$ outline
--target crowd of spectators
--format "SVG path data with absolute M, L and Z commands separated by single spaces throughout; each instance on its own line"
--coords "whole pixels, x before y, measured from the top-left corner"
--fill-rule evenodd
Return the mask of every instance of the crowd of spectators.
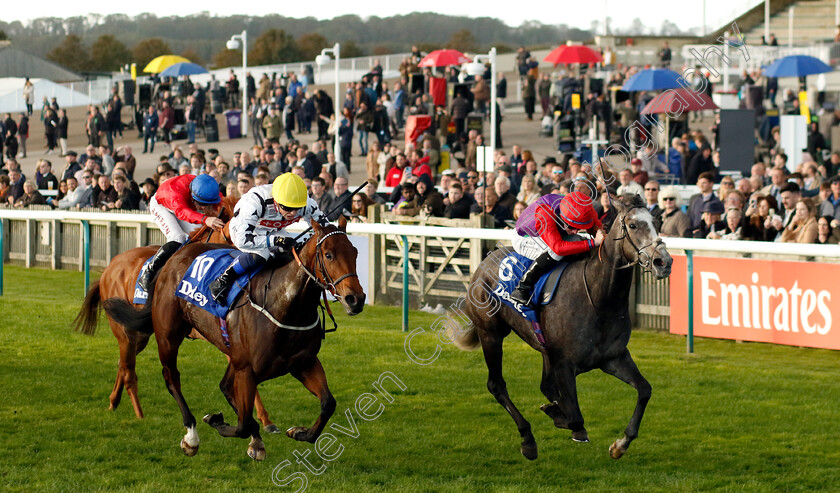
M 114 149 L 114 141 L 123 131 L 119 94 L 114 94 L 103 111 L 91 105 L 84 126 L 89 144 L 81 156 L 67 148 L 67 118 L 54 101 L 44 101 L 43 116 L 48 155 L 39 160 L 31 178 L 25 177 L 16 159 L 25 156 L 30 114 L 24 111 L 16 121 L 9 113 L 0 124 L 5 149 L 0 177 L 0 202 L 16 207 L 43 205 L 61 209 L 94 207 L 103 211 L 144 209 L 160 183 L 175 175 L 207 173 L 216 178 L 224 195 L 238 197 L 254 186 L 269 183 L 282 173 L 299 173 L 322 210 L 360 222 L 368 221 L 370 206 L 380 206 L 396 215 L 468 219 L 474 214 L 485 215 L 487 227 L 512 228 L 522 212 L 541 195 L 582 190 L 597 193 L 595 208 L 605 221 L 615 214 L 607 194 L 639 194 L 645 201 L 662 235 L 695 238 L 837 244 L 840 238 L 840 153 L 827 154 L 825 141 L 817 124 L 810 126 L 809 149 L 801 163 L 790 163 L 779 145 L 778 128 L 770 129 L 756 148 L 757 161 L 747 178 L 720 173 L 723 157 L 718 150 L 719 119 L 710 126 L 711 138 L 700 130 L 688 131 L 689 118 L 700 120 L 703 114 L 677 116 L 672 122 L 668 160 L 644 146 L 626 163 L 614 163 L 600 172 L 614 178 L 606 188 L 572 153 L 549 153 L 539 164 L 533 152 L 518 145 L 503 149 L 499 132 L 493 156 L 493 171 L 477 172 L 478 148 L 486 145 L 483 134 L 464 125 L 467 114 L 489 114 L 488 74 L 472 77 L 453 69 L 441 74 L 417 67 L 421 54 L 415 50 L 402 63 L 398 81 L 383 81 L 382 67 L 378 63 L 360 80 L 346 85 L 341 97 L 341 113 L 335 116 L 332 96 L 310 85 L 307 75 L 288 74 L 245 78 L 253 146 L 228 156 L 195 141 L 197 127 L 211 99 L 223 98 L 226 105 L 238 105 L 239 83 L 233 71 L 224 85 L 213 79 L 204 87 L 192 84 L 188 79 L 157 81 L 152 105 L 142 109 L 138 130 L 143 137 L 143 153 L 154 153 L 156 140 L 166 143 L 153 176 L 135 178 L 136 160 L 130 145 Z M 527 117 L 531 119 L 537 97 L 544 113 L 540 126 L 569 117 L 585 133 L 594 115 L 599 122 L 593 132 L 613 141 L 626 134 L 642 145 L 654 122 L 637 118 L 652 96 L 643 92 L 617 105 L 604 98 L 612 86 L 620 85 L 640 67 L 609 66 L 609 77 L 602 89 L 585 92 L 580 112 L 571 111 L 571 95 L 590 86 L 591 72 L 575 76 L 562 70 L 540 74 L 529 52 L 521 48 L 516 57 Z M 457 91 L 449 106 L 435 106 L 428 87 L 431 75 L 472 86 L 470 94 Z M 430 114 L 432 123 L 414 144 L 400 145 L 407 116 Z M 364 191 L 349 199 L 348 183 L 352 164 L 364 170 L 369 182 Z M 186 143 L 179 145 L 173 136 L 175 106 L 185 106 Z M 696 185 L 698 191 L 683 204 L 681 193 L 673 184 Z M 760 74 L 744 74 L 743 85 L 769 85 Z M 409 93 L 412 75 L 423 73 L 426 86 Z M 498 107 L 501 115 L 508 81 L 500 78 Z M 314 144 L 304 144 L 298 137 L 317 132 Z M 782 103 L 795 111 L 796 101 L 786 96 Z M 775 91 L 762 104 L 775 106 Z M 50 161 L 58 147 L 63 162 Z M 337 138 L 340 150 L 338 157 L 332 151 Z M 708 79 L 702 89 L 711 90 Z

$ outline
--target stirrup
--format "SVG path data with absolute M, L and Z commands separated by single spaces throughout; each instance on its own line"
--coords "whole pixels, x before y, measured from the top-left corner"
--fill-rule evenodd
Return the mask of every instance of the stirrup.
M 530 302 L 531 294 L 525 293 L 517 287 L 510 295 L 510 299 L 524 306 L 531 306 Z

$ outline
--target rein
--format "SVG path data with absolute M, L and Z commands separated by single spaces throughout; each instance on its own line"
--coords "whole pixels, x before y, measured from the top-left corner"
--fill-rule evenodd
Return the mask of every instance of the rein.
M 641 206 L 633 206 L 622 214 L 621 218 L 622 236 L 613 239 L 617 241 L 627 240 L 636 252 L 636 260 L 619 267 L 614 267 L 614 270 L 620 270 L 629 268 L 637 265 L 641 266 L 644 271 L 651 272 L 652 257 L 644 250 L 652 246 L 659 246 L 665 242 L 660 238 L 640 248 L 635 243 L 630 235 L 625 221 L 627 213 L 635 209 L 645 208 Z M 592 256 L 586 258 L 584 266 L 584 276 L 583 274 L 584 287 L 590 304 L 595 308 L 588 285 L 586 273 L 586 269 Z M 599 247 L 598 252 L 598 260 L 603 263 L 601 252 L 603 246 L 603 242 Z M 641 260 L 644 255 L 645 259 Z

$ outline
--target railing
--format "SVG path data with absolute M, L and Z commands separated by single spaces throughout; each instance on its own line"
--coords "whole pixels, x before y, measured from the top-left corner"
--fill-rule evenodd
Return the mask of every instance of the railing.
M 385 222 L 348 224 L 348 234 L 369 236 L 369 281 L 371 302 L 402 304 L 406 329 L 408 308 L 424 303 L 450 302 L 464 294 L 470 278 L 481 260 L 500 243 L 507 246 L 515 232 L 474 227 L 481 222 L 481 215 L 465 221 L 456 227 L 438 227 L 440 219 L 424 218 L 417 219 L 374 213 L 372 219 Z M 114 255 L 137 246 L 160 243 L 162 236 L 147 213 L 137 214 L 20 210 L 0 210 L 0 247 L 5 262 L 58 269 L 87 269 L 90 265 L 104 267 Z M 691 258 L 697 252 L 706 252 L 711 256 L 797 260 L 821 263 L 840 263 L 840 246 L 673 238 L 664 238 L 670 253 L 684 252 L 688 259 L 687 273 L 690 279 L 693 274 Z M 670 322 L 669 280 L 656 281 L 648 274 L 639 273 L 632 293 L 631 306 L 635 326 L 667 330 Z M 293 231 L 301 230 L 306 226 L 298 223 L 288 228 Z M 0 294 L 2 294 L 2 272 L 0 268 Z M 690 308 L 692 298 L 687 294 Z

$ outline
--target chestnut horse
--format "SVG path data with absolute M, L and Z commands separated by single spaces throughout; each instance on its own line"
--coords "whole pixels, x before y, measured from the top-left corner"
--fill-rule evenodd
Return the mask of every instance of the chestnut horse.
M 154 289 L 144 309 L 138 310 L 124 299 L 108 299 L 104 304 L 106 312 L 130 331 L 155 333 L 167 388 L 179 406 L 187 433 L 180 442 L 185 454 L 191 456 L 198 452 L 199 442 L 195 419 L 182 395 L 177 360 L 179 348 L 192 327 L 229 357 L 230 362 L 219 387 L 238 417 L 237 426 L 227 425 L 221 413 L 205 416 L 204 420 L 225 437 L 252 438 L 246 453 L 255 460 L 265 459 L 265 449 L 260 436 L 260 427 L 252 416 L 256 386 L 261 382 L 290 373 L 320 400 L 320 414 L 312 427 L 292 427 L 286 433 L 290 438 L 315 443 L 335 409 L 336 402 L 329 390 L 324 370 L 317 356 L 324 333 L 318 322 L 319 298 L 326 288 L 342 303 L 348 315 L 356 315 L 363 310 L 365 296 L 355 271 L 358 252 L 345 234 L 346 220 L 341 216 L 338 227 L 311 222 L 315 233 L 302 247 L 295 261 L 277 266 L 275 260 L 254 276 L 234 302 L 226 318 L 230 347 L 225 344 L 218 318 L 198 307 L 172 295 L 194 259 L 208 250 L 221 247 L 202 243 L 189 245 L 179 250 L 162 269 Z
M 74 321 L 74 329 L 88 335 L 95 335 L 102 301 L 111 298 L 120 298 L 133 301 L 136 280 L 145 261 L 155 253 L 160 246 L 146 246 L 132 249 L 115 256 L 103 272 L 99 279 L 90 286 L 79 313 Z M 137 376 L 135 370 L 136 357 L 147 345 L 150 334 L 126 330 L 109 316 L 109 324 L 120 348 L 120 355 L 115 383 L 109 398 L 109 410 L 115 410 L 119 405 L 124 387 L 129 396 L 138 419 L 142 419 L 144 415 L 138 398 Z M 215 231 L 203 226 L 190 234 L 190 242 L 205 242 L 232 245 L 229 232 L 229 223 L 220 231 Z M 271 421 L 257 393 L 255 403 L 257 414 L 267 432 L 276 433 L 281 432 Z M 235 201 L 225 199 L 219 212 L 219 217 L 226 221 L 231 218 Z M 190 337 L 201 338 L 200 334 L 193 332 Z
M 651 214 L 638 196 L 625 195 L 615 202 L 617 215 L 600 249 L 594 249 L 568 265 L 558 287 L 558 294 L 549 305 L 542 307 L 540 321 L 546 342 L 544 347 L 540 344 L 530 323 L 511 307 L 500 303 L 493 291 L 500 277 L 509 275 L 510 266 L 503 260 L 512 249 L 504 248 L 492 252 L 480 265 L 471 282 L 464 310 L 472 323 L 467 329 L 451 334 L 455 344 L 466 351 L 482 346 L 489 373 L 487 385 L 489 391 L 512 417 L 522 438 L 521 453 L 530 460 L 537 459 L 537 446 L 530 426 L 510 399 L 502 373 L 502 341 L 512 331 L 543 356 L 541 391 L 550 401 L 541 407 L 558 428 L 571 429 L 574 441 L 587 442 L 588 437 L 577 399 L 576 375 L 598 368 L 634 387 L 638 394 L 636 407 L 623 436 L 609 447 L 611 458 L 620 458 L 635 438 L 647 403 L 651 394 L 651 387 L 636 366 L 627 348 L 631 332 L 628 304 L 634 265 L 639 265 L 662 280 L 670 275 L 672 260 L 654 227 Z

